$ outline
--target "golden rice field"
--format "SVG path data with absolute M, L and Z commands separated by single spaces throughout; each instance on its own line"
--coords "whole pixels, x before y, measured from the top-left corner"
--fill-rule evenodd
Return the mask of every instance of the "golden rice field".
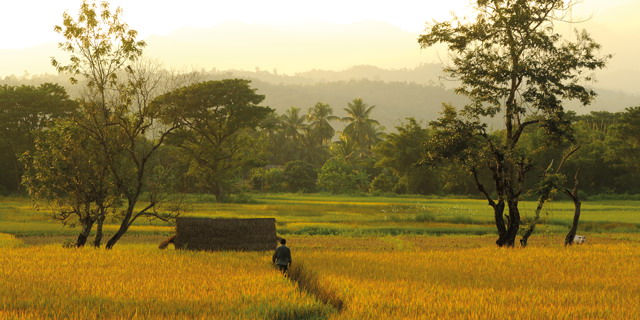
M 40 245 L 28 247 L 0 246 L 0 319 L 640 319 L 640 276 L 640 237 L 634 234 L 613 236 L 593 236 L 588 244 L 566 248 L 560 245 L 561 236 L 540 237 L 526 249 L 503 249 L 492 246 L 493 236 L 393 236 L 379 237 L 289 236 L 295 264 L 305 264 L 305 269 L 317 275 L 318 284 L 324 292 L 334 295 L 345 303 L 340 311 L 321 302 L 322 298 L 296 288 L 296 284 L 283 277 L 270 266 L 270 253 L 159 251 L 150 244 L 123 245 L 111 251 L 90 249 L 64 249 L 57 245 Z
M 342 312 L 333 315 L 331 319 L 640 319 L 640 278 L 637 273 L 640 262 L 640 250 L 637 245 L 611 244 L 567 248 L 537 248 L 506 250 L 489 247 L 449 251 L 377 252 L 308 252 L 303 258 L 305 265 L 314 265 L 321 282 L 336 292 L 346 305 Z
M 174 251 L 161 251 L 149 248 L 131 247 L 109 251 L 90 249 L 68 249 L 52 245 L 35 247 L 0 249 L 0 319 L 234 319 L 289 319 L 304 318 L 310 315 L 326 317 L 332 310 L 309 295 L 300 291 L 269 265 L 269 257 L 256 253 L 197 253 Z
M 288 239 L 293 252 L 295 271 L 286 279 L 270 265 L 271 253 L 215 252 L 192 252 L 157 249 L 157 245 L 175 230 L 171 226 L 156 222 L 139 221 L 113 250 L 95 249 L 63 249 L 62 244 L 74 238 L 78 231 L 51 220 L 46 210 L 36 210 L 27 198 L 0 198 L 0 319 L 401 319 L 640 319 L 640 206 L 640 201 L 585 201 L 578 234 L 588 236 L 587 244 L 566 248 L 561 245 L 573 212 L 571 202 L 553 202 L 546 206 L 545 217 L 526 248 L 496 248 L 492 213 L 484 201 L 465 199 L 300 196 L 296 195 L 264 195 L 254 203 L 240 204 L 213 203 L 206 198 L 193 200 L 186 215 L 197 217 L 276 217 L 278 233 Z M 527 217 L 536 204 L 522 201 L 523 216 Z M 117 225 L 107 224 L 104 232 L 112 233 Z

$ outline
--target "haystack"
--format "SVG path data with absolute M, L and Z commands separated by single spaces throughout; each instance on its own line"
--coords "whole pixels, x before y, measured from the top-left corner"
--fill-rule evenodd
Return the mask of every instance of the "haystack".
M 275 218 L 237 219 L 186 218 L 178 218 L 176 222 L 176 235 L 173 241 L 176 249 L 219 251 L 225 251 L 229 250 L 238 251 L 258 251 L 273 250 L 277 247 L 276 238 Z

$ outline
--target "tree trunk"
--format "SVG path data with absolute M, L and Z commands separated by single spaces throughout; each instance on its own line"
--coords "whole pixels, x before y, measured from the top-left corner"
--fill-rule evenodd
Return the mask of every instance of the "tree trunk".
M 564 189 L 565 194 L 567 194 L 572 200 L 574 204 L 574 216 L 571 228 L 570 229 L 565 238 L 565 246 L 572 245 L 577 231 L 580 216 L 581 212 L 581 202 L 579 198 L 577 193 L 578 183 L 578 172 L 576 172 L 574 179 L 574 187 L 572 191 L 568 190 L 569 189 Z
M 498 203 L 493 206 L 494 212 L 494 218 L 498 232 L 499 239 L 495 241 L 498 246 L 502 246 L 501 242 L 503 242 L 507 232 L 506 226 L 504 220 L 504 212 L 505 204 L 503 200 L 499 200 Z
M 217 180 L 213 182 L 213 191 L 217 201 L 219 202 L 223 202 L 227 199 L 225 199 L 225 194 L 222 187 L 221 182 L 220 184 Z
M 13 172 L 14 177 L 16 185 L 15 186 L 14 190 L 11 191 L 18 195 L 20 193 L 22 184 L 21 185 L 22 180 L 21 167 L 18 160 L 18 155 L 12 143 L 9 140 L 9 145 L 12 153 L 11 158 L 12 156 Z
M 557 185 L 551 180 L 546 179 L 548 177 L 552 174 L 553 170 L 553 160 L 551 162 L 545 171 L 545 181 L 546 180 L 542 188 L 540 188 L 538 200 L 534 218 L 520 241 L 522 246 L 526 247 L 528 243 L 528 239 L 535 230 L 536 226 L 540 219 L 540 213 L 545 203 L 550 197 L 553 190 L 557 188 Z M 563 156 L 563 157 L 555 172 L 559 173 L 563 165 L 567 160 L 570 156 L 580 149 L 580 146 L 577 146 Z M 576 172 L 575 185 L 577 189 L 577 174 Z
M 507 231 L 505 226 L 504 217 L 504 212 L 505 204 L 503 199 L 499 199 L 497 203 L 495 202 L 484 187 L 484 186 L 480 181 L 476 168 L 473 167 L 469 170 L 472 172 L 477 189 L 483 194 L 494 211 L 494 218 L 499 237 L 496 241 L 497 245 L 501 246 Z
M 573 196 L 571 197 L 574 203 L 574 216 L 571 228 L 570 229 L 565 238 L 565 246 L 568 245 L 572 245 L 577 231 L 580 216 L 581 212 L 581 204 L 580 200 L 576 197 Z
M 549 192 L 539 197 L 536 209 L 534 218 L 529 225 L 524 234 L 520 242 L 523 247 L 526 247 L 528 243 L 528 239 L 532 234 L 535 230 L 536 226 L 540 219 L 540 213 L 542 209 L 544 204 L 548 199 L 550 193 L 550 189 Z
M 82 222 L 82 229 L 79 235 L 78 236 L 75 246 L 78 247 L 82 247 L 85 245 L 88 238 L 90 234 L 94 221 L 88 218 L 83 221 Z
M 520 215 L 518 207 L 518 200 L 508 200 L 507 203 L 509 212 L 508 219 L 508 224 L 506 232 L 504 238 L 499 238 L 497 243 L 499 247 L 500 246 L 513 247 L 515 243 L 515 240 L 519 230 L 520 224 Z
M 95 236 L 93 244 L 94 247 L 98 248 L 101 246 L 101 242 L 103 237 L 103 225 L 105 218 L 104 214 L 103 212 L 97 221 L 97 227 Z
M 128 229 L 128 224 L 126 227 L 123 222 L 117 232 L 108 240 L 106 245 L 105 248 L 108 249 L 112 249 L 113 247 L 126 232 Z
M 112 249 L 113 247 L 119 240 L 127 231 L 130 226 L 131 218 L 133 215 L 134 206 L 137 201 L 137 198 L 136 201 L 129 200 L 129 204 L 126 211 L 119 228 L 115 234 L 108 240 L 105 249 Z

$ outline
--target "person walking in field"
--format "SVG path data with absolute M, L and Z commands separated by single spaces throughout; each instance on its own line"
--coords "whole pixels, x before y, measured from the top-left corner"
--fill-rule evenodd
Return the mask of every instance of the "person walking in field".
M 282 273 L 285 273 L 292 262 L 291 254 L 291 250 L 286 246 L 286 239 L 280 239 L 280 245 L 275 251 L 272 258 L 272 261 L 278 268 Z

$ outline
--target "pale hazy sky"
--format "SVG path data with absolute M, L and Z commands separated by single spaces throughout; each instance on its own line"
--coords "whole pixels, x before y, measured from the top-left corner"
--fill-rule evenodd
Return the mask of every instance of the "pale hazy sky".
M 316 69 L 341 70 L 357 65 L 373 65 L 388 69 L 413 68 L 423 63 L 446 61 L 446 48 L 432 48 L 421 50 L 416 41 L 417 36 L 424 31 L 425 22 L 449 20 L 452 12 L 461 17 L 470 13 L 471 0 L 321 0 L 110 0 L 111 8 L 122 7 L 124 14 L 123 20 L 133 29 L 139 31 L 139 39 L 148 40 L 145 56 L 157 60 L 169 68 L 207 70 L 252 69 L 273 70 L 288 74 Z M 50 57 L 61 54 L 54 44 L 62 40 L 60 35 L 53 31 L 53 27 L 62 22 L 62 13 L 66 11 L 76 17 L 81 0 L 0 0 L 0 77 L 11 75 L 33 75 L 56 72 L 50 64 Z M 640 75 L 640 19 L 636 16 L 640 10 L 640 0 L 584 0 L 571 11 L 573 20 L 589 20 L 585 23 L 557 25 L 558 31 L 566 35 L 574 28 L 586 28 L 603 47 L 602 52 L 614 54 L 606 69 L 597 72 L 598 86 L 640 94 L 637 80 Z M 375 24 L 370 21 L 381 21 L 385 27 Z M 192 26 L 199 29 L 184 29 Z
M 142 39 L 152 35 L 162 35 L 183 27 L 207 27 L 228 21 L 273 25 L 294 25 L 309 22 L 351 23 L 366 20 L 377 20 L 387 22 L 412 32 L 422 32 L 425 21 L 447 19 L 453 11 L 463 16 L 471 1 L 465 0 L 400 0 L 386 1 L 364 0 L 327 0 L 319 1 L 297 0 L 179 0 L 111 0 L 112 7 L 121 6 L 125 12 L 124 21 L 128 22 L 131 28 L 138 30 Z M 81 0 L 0 0 L 0 49 L 17 49 L 60 40 L 60 36 L 52 31 L 54 25 L 61 23 L 61 14 L 66 10 L 75 17 Z M 585 0 L 578 16 L 588 16 L 595 12 L 636 0 Z

